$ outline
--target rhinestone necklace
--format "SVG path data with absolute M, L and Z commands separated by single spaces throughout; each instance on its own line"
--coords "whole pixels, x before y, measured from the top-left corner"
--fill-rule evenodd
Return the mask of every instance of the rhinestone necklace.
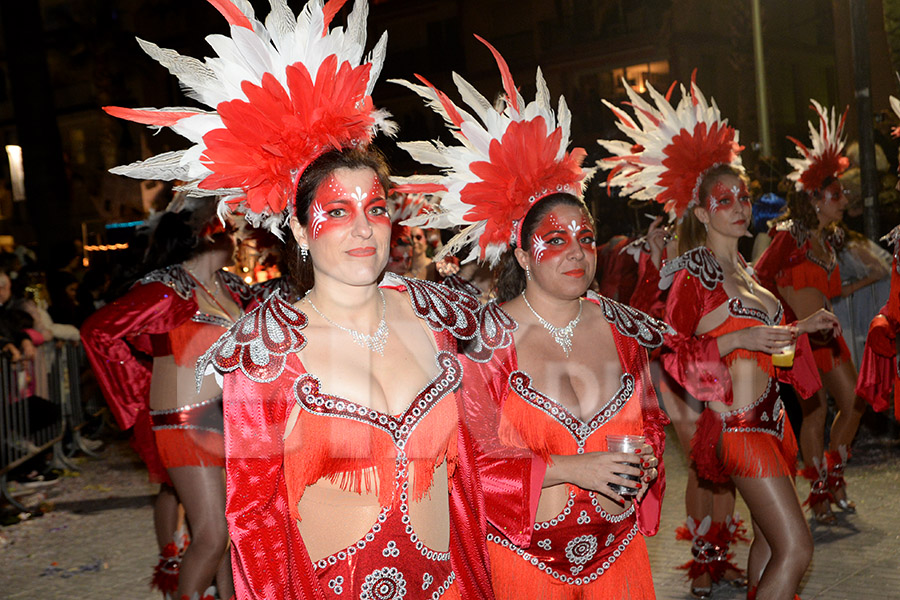
M 373 334 L 369 335 L 350 328 L 345 327 L 335 322 L 321 312 L 307 295 L 304 298 L 316 313 L 331 325 L 350 334 L 354 342 L 358 345 L 367 349 L 372 352 L 376 352 L 383 356 L 389 332 L 385 319 L 386 309 L 385 298 L 383 292 L 379 289 L 379 293 L 381 297 L 382 311 L 379 324 L 376 330 Z
M 566 325 L 562 327 L 557 327 L 548 322 L 537 313 L 530 304 L 523 291 L 522 297 L 527 307 L 543 326 L 552 336 L 555 342 L 560 345 L 567 358 L 572 348 L 572 339 L 575 328 L 579 322 L 582 314 L 583 304 L 579 297 L 579 307 L 578 314 Z

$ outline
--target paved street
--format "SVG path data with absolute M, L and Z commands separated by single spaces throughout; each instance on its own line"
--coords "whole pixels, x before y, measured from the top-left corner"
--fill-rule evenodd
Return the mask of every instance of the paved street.
M 21 499 L 26 502 L 43 504 L 50 509 L 44 516 L 0 529 L 0 599 L 159 600 L 147 587 L 156 552 L 151 527 L 150 501 L 154 490 L 126 442 L 112 440 L 97 459 L 79 459 L 80 475 L 64 477 L 59 484 Z M 900 456 L 897 441 L 885 434 L 874 437 L 864 428 L 856 445 L 856 456 L 847 469 L 847 479 L 859 509 L 856 515 L 840 516 L 839 526 L 827 528 L 814 525 L 815 555 L 801 594 L 804 600 L 819 599 L 841 600 L 900 598 Z M 674 540 L 674 530 L 683 520 L 684 460 L 673 435 L 666 456 L 669 480 L 660 535 L 648 541 L 658 599 L 688 599 L 686 581 L 675 567 L 689 559 L 688 543 Z M 720 586 L 713 596 L 718 600 L 743 599 L 743 592 Z M 746 562 L 747 546 L 737 548 L 739 563 Z M 745 517 L 749 513 L 739 500 L 739 510 Z M 805 495 L 806 483 L 799 484 Z

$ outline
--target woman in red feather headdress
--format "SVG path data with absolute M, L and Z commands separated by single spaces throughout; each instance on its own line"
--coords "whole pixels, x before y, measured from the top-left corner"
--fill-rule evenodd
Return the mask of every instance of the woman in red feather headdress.
M 651 89 L 656 108 L 643 101 L 634 102 L 637 122 L 620 112 L 621 129 L 640 144 L 638 148 L 619 141 L 604 144 L 615 155 L 607 160 L 616 165 L 609 181 L 634 197 L 655 198 L 678 216 L 678 257 L 669 257 L 661 269 L 660 289 L 667 289 L 666 318 L 676 332 L 668 338 L 661 358 L 668 373 L 690 394 L 704 405 L 690 446 L 699 477 L 715 482 L 732 480 L 751 510 L 754 533 L 749 562 L 750 597 L 792 599 L 812 556 L 812 541 L 794 489 L 796 445 L 779 396 L 779 380 L 789 381 L 806 397 L 820 387 L 804 334 L 837 325 L 834 316 L 824 310 L 792 326 L 787 326 L 780 303 L 758 283 L 737 250 L 738 240 L 745 235 L 751 218 L 746 179 L 740 164 L 737 132 L 722 119 L 714 102 L 708 104 L 694 82 L 675 108 L 662 96 Z M 688 533 L 694 537 L 695 563 L 726 562 L 708 518 L 698 522 L 688 519 Z M 796 356 L 789 368 L 776 368 L 772 355 L 796 342 Z M 694 589 L 695 597 L 709 597 L 712 589 Z
M 772 242 L 756 263 L 756 270 L 761 282 L 782 299 L 789 314 L 802 319 L 823 308 L 831 308 L 831 299 L 841 295 L 840 268 L 829 237 L 841 232 L 833 226 L 842 218 L 847 202 L 839 175 L 849 166 L 849 160 L 842 155 L 843 143 L 842 134 L 846 111 L 838 121 L 834 108 L 829 113 L 816 102 L 812 101 L 819 118 L 819 129 L 810 123 L 812 148 L 792 139 L 802 157 L 787 160 L 795 169 L 788 177 L 795 184 L 787 198 L 788 214 L 774 227 Z M 864 410 L 864 403 L 855 393 L 857 372 L 843 337 L 839 330 L 810 336 L 813 354 L 825 388 L 801 403 L 803 418 L 799 442 L 805 466 L 803 474 L 812 484 L 807 502 L 820 524 L 833 524 L 836 520 L 829 505 L 834 501 L 844 512 L 855 512 L 855 505 L 847 497 L 844 468 Z M 824 435 L 827 413 L 826 391 L 835 399 L 837 410 L 831 429 L 829 447 L 825 450 Z
M 467 259 L 502 265 L 497 300 L 481 309 L 482 340 L 493 339 L 494 353 L 470 347 L 465 365 L 464 393 L 468 432 L 475 438 L 482 477 L 493 590 L 498 598 L 586 599 L 655 597 L 644 536 L 656 534 L 665 482 L 662 465 L 665 417 L 658 408 L 647 370 L 647 347 L 662 344 L 663 324 L 636 310 L 587 292 L 597 264 L 593 221 L 579 195 L 587 170 L 582 169 L 583 149 L 567 152 L 570 115 L 563 99 L 554 113 L 545 81 L 538 70 L 536 101 L 525 104 L 501 55 L 485 42 L 499 63 L 506 95 L 498 110 L 458 75 L 453 75 L 461 95 L 478 118 L 455 105 L 436 88 L 404 82 L 444 116 L 459 144 L 450 147 L 421 141 L 402 145 L 419 161 L 444 168 L 444 174 L 429 181 L 420 175 L 409 185 L 439 186 L 439 210 L 412 222 L 440 228 L 463 227 L 446 247 L 451 251 L 473 244 Z M 629 454 L 607 451 L 608 435 L 641 436 Z
M 183 176 L 190 194 L 218 196 L 221 210 L 240 212 L 251 222 L 287 237 L 292 289 L 308 292 L 296 302 L 275 290 L 215 343 L 198 364 L 198 384 L 207 385 L 206 372 L 216 371 L 223 381 L 227 498 L 226 509 L 237 599 L 404 598 L 414 600 L 492 597 L 486 566 L 486 548 L 480 516 L 481 500 L 470 440 L 460 426 L 458 395 L 463 376 L 456 339 L 480 339 L 476 299 L 434 283 L 385 275 L 392 229 L 386 201 L 391 182 L 382 156 L 368 147 L 378 129 L 394 131 L 385 113 L 372 106 L 371 92 L 384 58 L 386 37 L 365 57 L 367 3 L 357 0 L 344 28 L 329 25 L 344 2 L 311 0 L 296 18 L 283 0 L 271 0 L 272 10 L 263 25 L 245 0 L 210 0 L 229 20 L 232 35 L 208 37 L 220 57 L 201 63 L 143 44 L 215 112 L 176 110 L 111 111 L 155 125 L 169 126 L 195 142 L 190 149 L 119 169 L 134 176 Z

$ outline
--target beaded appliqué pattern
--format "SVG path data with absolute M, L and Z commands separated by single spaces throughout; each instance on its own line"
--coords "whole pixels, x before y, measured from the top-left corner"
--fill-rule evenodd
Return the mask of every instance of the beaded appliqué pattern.
M 749 432 L 766 433 L 774 436 L 782 441 L 784 430 L 784 410 L 783 403 L 778 392 L 778 382 L 770 378 L 766 388 L 759 398 L 749 405 L 737 410 L 720 413 L 723 423 L 723 431 L 732 433 Z M 752 414 L 769 396 L 772 389 L 774 381 L 776 395 L 771 412 L 761 410 L 758 414 L 761 427 L 748 427 L 744 426 L 730 427 L 726 425 L 729 418 L 738 417 L 747 414 Z
M 693 249 L 671 260 L 665 261 L 660 270 L 660 289 L 664 290 L 670 287 L 677 272 L 683 269 L 687 270 L 689 274 L 697 278 L 705 288 L 711 291 L 724 281 L 724 272 L 713 254 L 707 247 L 702 246 Z
M 476 362 L 485 363 L 491 359 L 495 350 L 509 347 L 513 340 L 513 334 L 518 328 L 517 322 L 508 315 L 498 303 L 491 301 L 481 307 L 477 313 L 478 333 L 466 346 L 464 351 L 466 356 Z
M 531 378 L 527 373 L 517 370 L 511 373 L 509 377 L 510 387 L 525 401 L 558 422 L 571 434 L 578 445 L 577 453 L 582 454 L 584 450 L 584 446 L 591 434 L 614 417 L 625 405 L 632 396 L 635 389 L 635 377 L 629 373 L 623 373 L 620 380 L 620 387 L 610 400 L 587 422 L 583 422 L 562 405 L 533 388 Z
M 749 307 L 745 307 L 741 299 L 737 297 L 733 297 L 728 302 L 727 306 L 729 313 L 733 316 L 740 318 L 751 318 L 757 320 L 766 325 L 772 326 L 777 325 L 781 322 L 783 314 L 783 307 L 781 303 L 777 301 L 777 307 L 776 314 L 771 318 L 765 311 L 757 308 Z
M 196 283 L 180 265 L 176 264 L 160 269 L 151 272 L 134 284 L 136 285 L 145 285 L 151 283 L 160 283 L 170 288 L 180 297 L 185 300 L 192 300 L 193 294 Z
M 462 372 L 459 361 L 453 353 L 442 351 L 436 357 L 436 362 L 443 371 L 421 390 L 412 404 L 401 415 L 389 415 L 335 396 L 321 393 L 319 379 L 308 373 L 300 376 L 294 383 L 294 392 L 296 400 L 303 409 L 315 414 L 326 414 L 367 424 L 383 431 L 389 435 L 399 450 L 403 450 L 413 430 L 438 402 L 458 387 L 461 380 Z
M 673 334 L 674 330 L 665 322 L 650 316 L 640 310 L 599 295 L 592 291 L 588 291 L 587 298 L 599 304 L 607 321 L 616 328 L 621 335 L 636 339 L 643 347 L 651 349 L 656 348 L 662 345 L 666 334 Z
M 255 294 L 252 288 L 245 283 L 240 277 L 228 271 L 222 270 L 218 273 L 226 287 L 235 297 L 239 298 L 244 306 L 256 298 Z
M 222 374 L 240 369 L 252 382 L 267 383 L 273 381 L 281 374 L 289 354 L 300 351 L 307 344 L 301 330 L 307 326 L 307 316 L 281 298 L 277 291 L 258 307 L 237 321 L 199 360 L 196 372 L 198 389 L 208 367 L 212 367 Z
M 481 305 L 474 297 L 459 291 L 437 283 L 404 277 L 388 272 L 380 285 L 390 287 L 405 287 L 414 310 L 418 316 L 424 320 L 433 331 L 449 330 L 456 339 L 469 340 L 476 335 L 478 328 L 477 312 Z
M 589 535 L 578 536 L 569 541 L 566 546 L 566 557 L 570 564 L 569 570 L 570 574 L 555 569 L 539 558 L 509 542 L 508 538 L 492 533 L 488 533 L 487 540 L 511 550 L 534 566 L 561 582 L 572 585 L 586 585 L 595 581 L 608 570 L 627 548 L 631 541 L 638 535 L 638 527 L 636 522 L 617 546 L 596 569 L 589 574 L 578 576 L 584 568 L 585 563 L 589 562 L 597 554 L 598 542 L 595 536 Z

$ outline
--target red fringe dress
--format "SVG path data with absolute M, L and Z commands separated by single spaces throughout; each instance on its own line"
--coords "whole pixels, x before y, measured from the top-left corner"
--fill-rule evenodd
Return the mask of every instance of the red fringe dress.
M 778 287 L 790 287 L 796 290 L 812 287 L 822 292 L 828 300 L 841 295 L 841 275 L 836 255 L 828 242 L 824 242 L 830 254 L 830 260 L 825 264 L 812 254 L 809 231 L 792 221 L 780 222 L 770 233 L 773 237 L 771 244 L 760 257 L 755 266 L 756 276 L 761 283 L 781 300 L 790 321 L 797 320 L 792 309 L 779 294 Z M 835 336 L 830 333 L 824 336 L 820 334 L 810 334 L 809 338 L 816 366 L 823 373 L 827 373 L 839 364 L 851 360 L 850 351 L 842 335 Z
M 721 413 L 706 408 L 701 415 L 693 441 L 691 454 L 701 477 L 714 481 L 725 481 L 729 476 L 750 477 L 795 476 L 797 445 L 778 393 L 778 380 L 789 383 L 804 397 L 809 397 L 822 386 L 805 335 L 798 337 L 793 368 L 775 368 L 768 354 L 740 349 L 720 358 L 717 338 L 726 333 L 749 327 L 787 323 L 780 306 L 774 318 L 759 309 L 744 306 L 739 297 L 729 298 L 723 287 L 724 273 L 712 252 L 707 247 L 698 247 L 667 263 L 662 270 L 663 278 L 674 277 L 667 301 L 667 320 L 676 332 L 668 337 L 662 357 L 664 367 L 689 393 L 702 402 L 719 402 L 729 406 L 733 403 L 732 379 L 729 367 L 738 357 L 755 360 L 759 369 L 770 375 L 767 388 L 756 401 L 745 407 Z M 728 316 L 723 323 L 705 334 L 694 334 L 702 317 L 723 305 L 727 305 Z
M 662 344 L 665 325 L 628 306 L 591 294 L 588 299 L 601 306 L 612 329 L 623 372 L 618 392 L 586 423 L 570 414 L 563 406 L 532 387 L 530 375 L 518 369 L 512 331 L 518 326 L 493 303 L 484 309 L 505 315 L 484 320 L 506 335 L 491 361 L 466 367 L 465 389 L 467 418 L 477 440 L 488 522 L 488 537 L 494 591 L 497 598 L 586 599 L 634 598 L 647 599 L 655 597 L 649 561 L 643 536 L 657 534 L 666 478 L 660 461 L 659 474 L 640 503 L 615 516 L 600 507 L 596 494 L 567 483 L 568 501 L 561 513 L 548 521 L 534 522 L 545 472 L 551 455 L 571 455 L 606 450 L 606 434 L 644 435 L 660 460 L 664 450 L 666 418 L 658 406 L 647 368 L 647 348 Z
M 896 360 L 897 350 L 897 336 L 900 331 L 900 226 L 894 228 L 888 236 L 894 249 L 890 291 L 888 301 L 871 322 L 868 333 L 856 388 L 856 394 L 868 402 L 876 411 L 880 412 L 888 409 L 900 382 L 900 363 Z M 894 399 L 894 418 L 900 422 L 900 403 Z
M 488 573 L 480 490 L 468 432 L 459 426 L 461 409 L 457 397 L 463 374 L 455 340 L 477 338 L 479 302 L 473 298 L 435 283 L 401 278 L 389 273 L 381 285 L 385 293 L 407 293 L 415 312 L 432 328 L 438 349 L 435 359 L 442 372 L 420 391 L 401 415 L 389 415 L 322 392 L 316 375 L 307 372 L 297 353 L 305 347 L 306 316 L 275 293 L 235 325 L 199 363 L 198 374 L 211 366 L 224 375 L 227 502 L 226 513 L 233 547 L 232 558 L 237 599 L 281 600 L 361 598 L 386 599 L 493 598 Z M 307 486 L 325 478 L 347 490 L 377 489 L 381 511 L 368 532 L 356 542 L 313 564 L 299 532 L 297 504 Z M 446 462 L 450 495 L 450 552 L 433 551 L 418 538 L 409 515 L 409 503 L 432 491 L 434 469 Z M 288 418 L 295 403 L 301 408 L 295 425 L 284 440 Z
M 173 455 L 162 461 L 151 425 L 149 404 L 152 363 L 149 358 L 173 355 L 177 365 L 193 367 L 198 359 L 231 324 L 216 316 L 200 313 L 196 299 L 196 282 L 179 264 L 152 272 L 136 283 L 125 295 L 95 312 L 81 327 L 81 336 L 86 354 L 118 425 L 125 430 L 133 427 L 132 445 L 147 466 L 152 483 L 170 483 L 165 467 L 183 460 Z M 215 460 L 222 465 L 222 435 L 197 429 L 201 456 L 195 460 Z M 220 277 L 234 300 L 242 308 L 253 302 L 252 293 L 240 278 L 223 270 Z M 178 454 L 178 445 L 166 444 Z M 221 415 L 217 424 L 221 432 Z

